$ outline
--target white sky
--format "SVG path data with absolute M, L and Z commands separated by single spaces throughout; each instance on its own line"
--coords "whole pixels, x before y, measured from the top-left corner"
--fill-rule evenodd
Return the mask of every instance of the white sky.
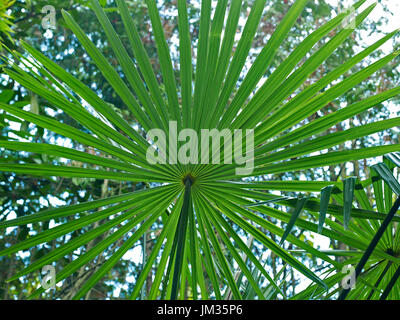
M 382 25 L 379 29 L 383 32 L 388 33 L 400 28 L 400 0 L 383 0 L 381 5 L 379 2 L 368 18 L 369 21 L 378 22 L 381 17 L 384 17 L 388 19 L 387 25 Z M 313 233 L 314 239 L 314 244 L 318 244 L 321 250 L 329 250 L 330 241 L 329 238 Z M 381 33 L 369 35 L 366 33 L 361 36 L 363 36 L 364 44 L 369 45 L 373 44 L 381 38 L 383 34 Z M 341 4 L 346 8 L 356 1 L 343 0 L 345 1 L 337 0 L 325 0 L 330 4 L 337 6 Z M 300 279 L 304 279 L 297 288 L 298 292 L 305 288 L 312 282 L 299 273 L 296 272 Z M 393 43 L 389 40 L 381 49 L 387 54 L 393 51 Z M 389 102 L 389 107 L 391 111 L 391 117 L 395 117 L 399 110 L 399 106 Z M 377 1 L 371 0 L 367 0 L 365 4 L 359 9 L 361 10 Z M 384 11 L 384 5 L 390 10 L 392 14 Z
M 400 0 L 382 0 L 382 3 L 378 3 L 377 5 L 368 17 L 369 21 L 378 22 L 381 17 L 384 17 L 388 19 L 388 25 L 383 25 L 379 28 L 384 32 L 390 32 L 400 28 Z M 347 9 L 351 4 L 357 2 L 352 0 L 326 0 L 327 3 L 337 6 L 341 3 Z M 381 37 L 381 34 L 375 34 L 364 38 L 365 44 L 371 44 L 376 41 Z M 360 10 L 364 9 L 370 5 L 377 2 L 376 0 L 367 0 L 365 4 L 360 8 Z M 384 47 L 386 52 L 391 51 L 392 47 L 390 40 Z M 384 7 L 388 8 L 392 14 L 384 11 Z

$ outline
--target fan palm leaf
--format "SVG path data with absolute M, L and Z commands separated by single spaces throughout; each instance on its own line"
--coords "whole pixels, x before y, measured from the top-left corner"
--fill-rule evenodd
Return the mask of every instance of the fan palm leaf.
M 339 281 L 337 274 L 323 280 L 281 245 L 286 242 L 330 264 L 335 271 L 342 266 L 328 253 L 321 251 L 291 234 L 294 226 L 342 241 L 357 251 L 356 258 L 366 250 L 370 239 L 388 215 L 391 199 L 378 197 L 376 209 L 362 196 L 363 207 L 352 207 L 353 194 L 363 196 L 362 189 L 373 180 L 357 183 L 351 179 L 344 183 L 325 181 L 266 181 L 259 178 L 274 174 L 318 168 L 400 151 L 400 144 L 387 145 L 315 155 L 314 153 L 400 125 L 400 118 L 388 119 L 329 135 L 322 134 L 325 130 L 399 94 L 400 87 L 380 93 L 304 124 L 304 120 L 362 82 L 396 58 L 399 52 L 392 53 L 346 78 L 347 73 L 394 36 L 396 32 L 388 34 L 311 85 L 303 86 L 313 73 L 355 30 L 343 25 L 351 12 L 342 12 L 312 33 L 277 67 L 273 63 L 277 52 L 307 4 L 306 0 L 295 1 L 244 77 L 240 80 L 266 3 L 266 0 L 255 0 L 239 41 L 235 42 L 242 1 L 219 1 L 213 10 L 211 0 L 202 0 L 198 45 L 191 42 L 186 0 L 177 1 L 179 36 L 179 70 L 175 70 L 155 0 L 146 0 L 160 65 L 160 73 L 155 72 L 124 0 L 116 0 L 131 48 L 126 48 L 97 0 L 91 3 L 119 64 L 118 69 L 109 62 L 69 13 L 63 12 L 64 20 L 120 99 L 131 115 L 125 118 L 91 89 L 27 43 L 20 43 L 29 57 L 16 54 L 5 71 L 12 79 L 63 111 L 81 125 L 79 129 L 42 115 L 31 113 L 11 104 L 0 104 L 4 111 L 95 150 L 94 154 L 50 144 L 0 140 L 0 148 L 45 154 L 86 163 L 81 168 L 66 163 L 48 164 L 13 163 L 2 158 L 0 170 L 19 174 L 52 177 L 107 179 L 134 183 L 149 182 L 151 188 L 64 207 L 49 209 L 11 220 L 0 221 L 0 229 L 69 217 L 71 220 L 2 250 L 0 255 L 10 254 L 48 242 L 82 228 L 93 227 L 47 254 L 13 276 L 11 281 L 52 263 L 87 244 L 100 235 L 106 235 L 102 241 L 81 254 L 57 274 L 56 282 L 61 282 L 107 251 L 115 243 L 117 247 L 76 292 L 74 299 L 83 298 L 152 227 L 158 221 L 163 227 L 136 280 L 131 299 L 139 298 L 147 276 L 155 267 L 155 274 L 148 298 L 184 299 L 187 285 L 194 299 L 222 298 L 231 294 L 236 300 L 247 296 L 234 273 L 240 269 L 258 299 L 284 294 L 242 237 L 250 237 L 316 284 L 303 292 L 302 298 L 313 292 L 324 293 Z M 168 131 L 171 122 L 176 122 L 177 130 L 192 128 L 200 135 L 202 129 L 254 130 L 254 171 L 238 177 L 236 164 L 165 163 L 148 163 L 146 154 L 154 145 L 149 133 L 153 129 Z M 399 260 L 378 245 L 367 265 L 383 258 L 392 263 L 387 272 L 390 276 Z M 275 195 L 273 191 L 307 193 L 321 192 L 323 198 L 290 198 Z M 371 5 L 356 15 L 354 23 L 358 27 L 376 6 Z M 303 210 L 315 216 L 319 223 L 301 218 Z M 288 224 L 286 229 L 269 221 L 266 216 Z M 373 276 L 362 278 L 369 283 L 374 283 L 382 265 Z M 173 135 L 167 136 L 167 146 L 174 149 Z M 260 275 L 268 281 L 268 290 L 261 287 Z M 30 297 L 36 297 L 45 291 L 39 287 Z M 282 239 L 280 245 L 271 238 L 271 233 Z M 361 0 L 353 6 L 357 10 L 365 3 Z M 328 204 L 332 194 L 338 204 Z M 386 277 L 376 287 L 387 285 Z M 394 224 L 400 220 L 398 216 L 393 216 Z M 263 85 L 258 84 L 270 73 Z

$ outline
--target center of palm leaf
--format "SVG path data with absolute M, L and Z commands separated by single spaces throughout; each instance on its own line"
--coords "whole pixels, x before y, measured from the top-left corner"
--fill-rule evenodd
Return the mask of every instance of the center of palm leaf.
M 183 183 L 186 187 L 187 183 L 190 187 L 191 186 L 194 184 L 195 180 L 195 178 L 189 173 L 190 174 L 186 174 L 182 180 Z

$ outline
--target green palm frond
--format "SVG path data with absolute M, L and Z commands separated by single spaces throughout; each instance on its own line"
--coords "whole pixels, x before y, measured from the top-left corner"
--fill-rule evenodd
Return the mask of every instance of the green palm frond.
M 379 166 L 371 179 L 359 182 L 353 176 L 343 181 L 271 181 L 268 175 L 319 168 L 384 155 L 396 160 L 399 144 L 378 146 L 314 155 L 331 147 L 400 125 L 400 118 L 387 119 L 328 135 L 322 133 L 335 125 L 400 94 L 400 87 L 379 93 L 304 124 L 305 120 L 345 93 L 349 91 L 396 58 L 400 52 L 391 53 L 350 76 L 348 72 L 377 50 L 397 33 L 392 32 L 348 60 L 311 85 L 304 85 L 311 76 L 355 30 L 342 25 L 350 13 L 343 12 L 314 31 L 278 66 L 274 65 L 276 54 L 307 4 L 307 0 L 296 0 L 248 71 L 241 77 L 267 0 L 254 1 L 239 41 L 235 42 L 242 1 L 220 0 L 214 9 L 211 0 L 202 0 L 198 44 L 192 43 L 186 0 L 177 0 L 179 39 L 179 69 L 175 71 L 155 0 L 146 0 L 161 71 L 154 70 L 125 1 L 116 1 L 127 34 L 118 36 L 99 1 L 93 0 L 91 4 L 119 64 L 118 69 L 110 63 L 68 12 L 62 12 L 65 22 L 123 103 L 119 108 L 129 110 L 128 118 L 115 110 L 94 91 L 27 43 L 21 43 L 27 54 L 8 61 L 7 75 L 68 115 L 81 125 L 79 129 L 46 116 L 26 111 L 14 105 L 1 103 L 0 108 L 8 113 L 94 150 L 93 154 L 49 144 L 0 140 L 0 148 L 43 154 L 83 162 L 84 166 L 74 166 L 71 162 L 39 164 L 0 160 L 0 171 L 32 176 L 104 179 L 149 184 L 149 188 L 68 206 L 55 208 L 0 222 L 0 229 L 69 217 L 68 221 L 2 250 L 0 255 L 8 255 L 43 244 L 83 228 L 88 230 L 48 253 L 14 275 L 11 281 L 59 260 L 102 235 L 103 240 L 83 252 L 56 275 L 56 283 L 61 282 L 116 245 L 105 261 L 86 279 L 74 296 L 75 300 L 84 297 L 156 223 L 163 225 L 137 279 L 130 298 L 139 298 L 149 272 L 156 270 L 147 299 L 184 299 L 188 285 L 193 299 L 253 298 L 266 299 L 284 296 L 277 278 L 270 275 L 243 237 L 250 237 L 314 283 L 295 298 L 306 298 L 336 294 L 342 265 L 325 252 L 295 237 L 291 231 L 296 227 L 343 242 L 356 252 L 346 263 L 356 265 L 393 206 L 392 192 L 398 192 L 398 184 L 391 175 L 394 164 Z M 155 144 L 149 132 L 156 128 L 168 133 L 170 122 L 176 122 L 178 132 L 186 128 L 193 129 L 200 137 L 202 129 L 254 130 L 254 171 L 238 176 L 236 164 L 166 163 L 149 163 L 147 153 Z M 372 297 L 389 286 L 400 261 L 388 248 L 398 253 L 400 243 L 397 228 L 400 217 L 394 215 L 384 233 L 383 239 L 370 254 L 365 269 L 382 260 L 386 261 L 359 277 L 376 288 Z M 283 246 L 286 242 L 332 266 L 328 276 L 317 274 Z M 361 25 L 376 5 L 372 5 L 355 15 L 355 26 Z M 374 187 L 377 204 L 371 204 L 363 189 L 370 185 Z M 277 195 L 275 191 L 301 193 L 304 197 L 295 198 Z M 348 296 L 362 298 L 371 293 L 356 289 Z M 31 298 L 37 297 L 46 290 L 41 287 L 31 294 Z M 121 36 L 128 37 L 130 48 L 124 48 Z M 166 139 L 168 146 L 173 148 L 173 138 L 171 132 Z M 322 191 L 321 200 L 309 195 Z M 353 6 L 358 10 L 365 3 L 361 0 Z M 267 218 L 288 224 L 285 228 Z M 383 280 L 377 280 L 389 263 Z M 281 239 L 281 245 L 271 238 L 271 234 Z M 225 144 L 217 152 L 223 158 Z M 313 218 L 302 218 L 303 211 Z M 388 297 L 399 295 L 391 290 Z M 353 207 L 355 199 L 362 205 Z M 263 286 L 261 279 L 266 279 L 267 285 Z
M 12 40 L 11 34 L 14 32 L 11 29 L 13 17 L 8 14 L 7 15 L 7 11 L 15 2 L 15 0 L 1 0 L 0 3 L 0 33 L 5 35 L 11 42 Z M 0 34 L 0 46 L 1 45 L 2 45 L 3 40 Z

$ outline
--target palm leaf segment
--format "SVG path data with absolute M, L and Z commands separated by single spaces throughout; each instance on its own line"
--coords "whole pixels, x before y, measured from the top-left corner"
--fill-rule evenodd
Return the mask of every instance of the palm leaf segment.
M 213 13 L 211 0 L 202 0 L 198 45 L 193 52 L 187 13 L 187 1 L 177 1 L 178 11 L 180 69 L 174 70 L 155 0 L 146 1 L 159 56 L 160 75 L 155 74 L 125 1 L 116 0 L 134 56 L 133 60 L 98 2 L 92 0 L 92 6 L 117 58 L 124 77 L 113 67 L 69 14 L 63 11 L 65 21 L 124 104 L 139 125 L 134 126 L 77 79 L 28 44 L 22 43 L 31 59 L 16 55 L 6 72 L 13 79 L 59 108 L 80 123 L 86 130 L 80 130 L 45 116 L 30 113 L 12 105 L 1 104 L 1 108 L 11 114 L 96 150 L 95 155 L 56 145 L 0 141 L 0 148 L 46 154 L 87 163 L 88 167 L 76 167 L 64 165 L 40 165 L 2 162 L 0 170 L 29 175 L 90 178 L 152 183 L 152 188 L 60 208 L 51 209 L 12 220 L 0 222 L 2 228 L 69 217 L 73 220 L 45 231 L 0 252 L 10 254 L 47 242 L 100 221 L 106 221 L 52 251 L 15 275 L 12 280 L 50 264 L 107 232 L 104 240 L 74 260 L 57 274 L 57 282 L 62 281 L 93 260 L 122 238 L 126 239 L 81 287 L 74 298 L 81 298 L 110 271 L 154 223 L 162 221 L 163 228 L 135 283 L 131 298 L 138 298 L 149 272 L 155 267 L 153 282 L 148 298 L 183 298 L 187 283 L 194 299 L 234 297 L 241 300 L 243 292 L 235 270 L 237 266 L 258 298 L 263 299 L 267 297 L 255 275 L 257 270 L 278 293 L 279 288 L 252 251 L 243 240 L 243 235 L 253 238 L 288 264 L 316 283 L 318 290 L 326 290 L 332 283 L 329 278 L 324 282 L 293 255 L 266 235 L 266 231 L 331 264 L 336 269 L 340 267 L 334 258 L 289 234 L 294 225 L 335 238 L 347 236 L 352 247 L 362 250 L 366 248 L 365 241 L 354 240 L 349 232 L 356 232 L 354 219 L 365 225 L 370 218 L 375 224 L 368 229 L 372 232 L 387 215 L 378 213 L 369 206 L 358 209 L 352 208 L 354 181 L 345 184 L 345 200 L 341 205 L 327 205 L 332 194 L 342 194 L 343 189 L 335 182 L 283 181 L 268 181 L 256 177 L 315 168 L 392 153 L 399 150 L 399 144 L 328 153 L 320 156 L 309 156 L 315 152 L 399 125 L 399 118 L 381 121 L 327 136 L 318 135 L 334 125 L 366 110 L 400 93 L 400 88 L 392 89 L 351 105 L 299 127 L 299 123 L 363 81 L 395 58 L 399 52 L 392 53 L 342 81 L 335 81 L 393 37 L 394 31 L 350 59 L 318 81 L 302 90 L 298 90 L 310 76 L 355 30 L 342 26 L 349 13 L 342 13 L 309 35 L 271 74 L 260 87 L 259 82 L 270 69 L 277 51 L 306 5 L 307 0 L 296 0 L 238 86 L 238 81 L 247 59 L 266 1 L 255 0 L 239 41 L 234 43 L 242 1 L 219 1 Z M 152 142 L 144 137 L 152 129 L 158 128 L 167 131 L 170 121 L 175 121 L 178 129 L 191 128 L 200 134 L 200 129 L 254 129 L 255 150 L 254 171 L 246 176 L 236 176 L 236 164 L 150 164 L 145 155 Z M 270 191 L 317 192 L 322 189 L 323 193 L 322 206 L 317 199 L 291 199 L 278 197 Z M 320 216 L 319 225 L 299 218 L 303 209 Z M 356 15 L 354 23 L 359 26 L 373 9 L 374 4 Z M 268 206 L 272 202 L 278 202 L 282 207 L 294 208 L 294 215 Z M 289 223 L 286 231 L 265 218 L 270 217 Z M 329 34 L 335 34 L 314 52 L 310 54 L 315 45 Z M 340 220 L 344 209 L 344 228 L 331 221 L 327 214 Z M 383 248 L 377 248 L 372 254 L 388 258 Z M 31 297 L 39 296 L 44 290 L 39 288 Z M 365 1 L 359 1 L 354 7 L 358 10 Z M 392 263 L 399 262 L 390 255 Z M 159 77 L 165 89 L 161 90 Z
M 353 195 L 360 208 L 372 211 L 374 207 L 379 211 L 388 213 L 386 215 L 380 214 L 384 219 L 381 223 L 378 217 L 370 219 L 363 219 L 355 218 L 350 221 L 347 230 L 343 230 L 344 217 L 339 218 L 335 221 L 327 220 L 330 230 L 323 229 L 321 233 L 329 232 L 337 233 L 328 235 L 333 239 L 339 240 L 346 245 L 349 250 L 331 250 L 323 252 L 331 256 L 340 257 L 343 261 L 342 266 L 352 267 L 352 271 L 348 273 L 356 282 L 342 290 L 344 279 L 342 271 L 328 266 L 324 272 L 324 280 L 331 289 L 328 293 L 313 285 L 293 297 L 295 299 L 328 299 L 340 292 L 339 299 L 352 299 L 363 300 L 378 299 L 382 300 L 389 299 L 399 300 L 399 285 L 398 280 L 400 271 L 399 248 L 398 216 L 395 215 L 400 207 L 400 185 L 393 175 L 394 168 L 399 166 L 400 154 L 396 153 L 385 156 L 384 161 L 371 167 L 372 178 L 368 180 L 357 183 Z M 343 204 L 346 195 L 338 190 L 332 192 L 332 195 L 339 203 Z M 368 188 L 372 188 L 374 194 L 373 201 L 367 196 Z M 302 249 L 291 252 L 301 255 L 305 253 Z

